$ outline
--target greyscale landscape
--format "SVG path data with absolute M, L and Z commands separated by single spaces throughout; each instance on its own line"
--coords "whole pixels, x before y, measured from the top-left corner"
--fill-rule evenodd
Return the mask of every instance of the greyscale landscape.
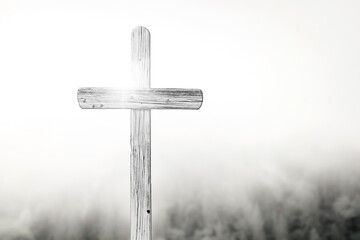
M 273 0 L 151 0 L 51 0 L 0 0 L 0 130 L 0 240 L 130 240 L 130 114 L 128 110 L 84 110 L 79 108 L 76 96 L 79 87 L 111 87 L 125 89 L 133 85 L 131 74 L 131 30 L 137 26 L 144 26 L 151 31 L 151 86 L 155 88 L 197 88 L 203 91 L 204 101 L 199 111 L 151 110 L 151 149 L 153 240 L 360 240 L 360 13 L 360 0 L 303 0 L 295 1 Z
M 156 192 L 168 191 L 161 203 L 154 202 L 154 230 L 153 235 L 156 240 L 293 240 L 307 239 L 312 240 L 351 240 L 360 239 L 360 176 L 358 160 L 359 155 L 355 153 L 351 154 L 327 154 L 327 159 L 317 160 L 320 164 L 301 163 L 302 167 L 280 161 L 275 168 L 257 167 L 251 164 L 244 164 L 244 168 L 217 172 L 223 176 L 209 177 L 218 170 L 210 167 L 203 175 L 195 174 L 189 179 L 180 179 L 176 189 L 172 188 L 172 183 L 160 184 L 165 187 L 155 186 Z M 122 205 L 128 199 L 110 198 L 104 189 L 100 191 L 100 196 L 88 196 L 82 199 L 59 194 L 58 198 L 25 206 L 14 206 L 0 211 L 0 240 L 108 240 L 129 239 L 130 235 L 129 211 Z M 337 150 L 328 150 L 333 153 L 340 152 Z M 207 177 L 205 184 L 200 180 Z M 321 158 L 319 152 L 316 157 Z M 115 191 L 112 187 L 109 191 Z

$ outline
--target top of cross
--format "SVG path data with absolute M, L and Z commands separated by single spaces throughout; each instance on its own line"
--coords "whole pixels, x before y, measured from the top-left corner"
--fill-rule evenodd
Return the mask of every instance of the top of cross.
M 81 108 L 88 109 L 198 109 L 202 106 L 203 96 L 202 91 L 198 89 L 166 88 L 150 88 L 150 33 L 145 27 L 136 27 L 132 33 L 132 72 L 135 89 L 124 89 L 126 90 L 111 88 L 80 88 L 78 91 L 78 101 Z

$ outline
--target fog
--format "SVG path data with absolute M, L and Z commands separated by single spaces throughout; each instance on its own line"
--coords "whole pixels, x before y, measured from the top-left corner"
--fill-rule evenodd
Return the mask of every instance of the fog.
M 204 102 L 200 111 L 152 110 L 152 165 L 154 240 L 177 239 L 359 239 L 360 229 L 360 111 L 358 106 L 360 85 L 360 3 L 356 1 L 231 1 L 87 1 L 1 0 L 0 5 L 0 84 L 1 88 L 0 143 L 0 240 L 31 239 L 129 239 L 130 163 L 130 114 L 128 110 L 81 110 L 75 98 L 78 87 L 131 87 L 130 36 L 133 27 L 143 25 L 152 33 L 152 87 L 166 87 L 201 88 L 204 94 Z

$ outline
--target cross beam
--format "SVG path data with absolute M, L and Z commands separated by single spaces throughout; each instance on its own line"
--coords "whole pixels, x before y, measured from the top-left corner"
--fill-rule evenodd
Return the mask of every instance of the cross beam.
M 151 113 L 150 109 L 198 109 L 202 106 L 203 98 L 202 91 L 198 89 L 181 89 L 159 88 L 150 88 L 150 33 L 145 27 L 136 27 L 132 33 L 132 69 L 133 79 L 136 88 L 125 90 L 109 88 L 79 88 L 77 97 L 80 107 L 84 109 L 131 109 L 131 123 L 130 142 L 131 148 L 130 169 L 130 191 L 131 235 L 131 240 L 152 240 L 151 181 Z
M 202 102 L 202 92 L 198 89 L 188 89 L 166 88 L 131 89 L 126 90 L 109 88 L 80 88 L 78 92 L 78 101 L 81 108 L 88 109 L 92 108 L 99 109 L 174 109 L 200 109 Z

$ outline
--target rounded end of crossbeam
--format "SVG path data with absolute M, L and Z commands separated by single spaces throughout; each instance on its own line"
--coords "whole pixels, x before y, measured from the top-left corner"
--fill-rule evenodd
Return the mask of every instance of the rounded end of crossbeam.
M 202 107 L 203 101 L 203 93 L 201 89 L 199 89 L 200 93 L 200 98 L 201 98 L 199 107 L 196 109 L 198 110 Z
M 95 108 L 93 104 L 93 106 L 89 105 L 88 100 L 88 96 L 95 93 L 95 90 L 92 88 L 87 87 L 83 88 L 79 88 L 77 92 L 77 97 L 78 103 L 80 108 L 85 109 Z
M 84 108 L 82 103 L 84 103 L 84 100 L 86 103 L 86 99 L 85 101 L 81 96 L 82 92 L 82 89 L 84 88 L 79 88 L 77 92 L 77 100 L 80 108 Z

